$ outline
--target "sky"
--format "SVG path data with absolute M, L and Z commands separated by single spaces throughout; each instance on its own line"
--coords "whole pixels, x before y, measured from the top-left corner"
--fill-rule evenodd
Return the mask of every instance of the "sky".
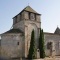
M 60 27 L 60 0 L 0 0 L 0 34 L 5 32 L 11 29 L 13 23 L 13 19 L 12 18 L 17 14 L 24 8 L 29 5 L 30 6 L 36 11 L 40 14 L 41 14 L 41 27 L 43 28 L 44 32 L 49 32 L 54 33 L 54 32 L 58 25 L 59 29 Z

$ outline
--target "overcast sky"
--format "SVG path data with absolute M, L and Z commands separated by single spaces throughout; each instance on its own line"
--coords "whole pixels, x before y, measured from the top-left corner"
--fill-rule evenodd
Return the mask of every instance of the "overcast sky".
M 42 14 L 41 17 L 41 25 L 44 31 L 47 32 L 52 32 L 53 33 L 57 27 L 57 26 L 60 27 L 60 0 L 0 0 L 0 34 L 6 32 L 4 31 L 8 31 L 11 27 L 13 23 L 13 22 L 12 18 L 17 14 L 24 8 L 27 6 L 28 6 L 28 4 L 36 11 L 41 14 Z

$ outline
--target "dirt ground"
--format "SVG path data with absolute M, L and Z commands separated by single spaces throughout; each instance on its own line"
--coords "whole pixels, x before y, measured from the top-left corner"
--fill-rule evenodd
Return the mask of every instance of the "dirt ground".
M 47 57 L 43 60 L 60 60 L 60 57 Z

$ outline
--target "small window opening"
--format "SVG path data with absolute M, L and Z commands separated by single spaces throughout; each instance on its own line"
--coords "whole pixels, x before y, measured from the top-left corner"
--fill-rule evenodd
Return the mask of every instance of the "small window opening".
M 17 42 L 17 45 L 19 45 L 19 42 Z

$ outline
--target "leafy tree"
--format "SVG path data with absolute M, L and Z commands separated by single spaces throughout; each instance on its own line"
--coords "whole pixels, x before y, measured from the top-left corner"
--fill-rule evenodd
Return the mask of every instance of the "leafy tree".
M 29 51 L 28 55 L 28 59 L 35 59 L 36 57 L 36 53 L 35 42 L 35 35 L 34 37 L 35 33 L 34 35 L 34 29 L 31 34 L 31 38 Z
M 40 58 L 45 58 L 45 54 L 44 43 L 44 37 L 43 28 L 42 31 L 40 27 L 40 33 L 39 42 L 39 46 L 40 54 Z

